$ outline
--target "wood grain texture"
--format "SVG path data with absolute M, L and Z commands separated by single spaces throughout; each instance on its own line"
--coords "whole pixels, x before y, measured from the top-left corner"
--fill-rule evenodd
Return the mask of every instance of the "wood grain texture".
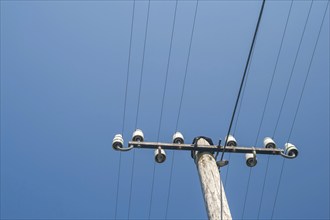
M 207 213 L 209 220 L 217 220 L 221 219 L 226 220 L 230 220 L 232 219 L 230 211 L 222 183 L 220 188 L 220 184 L 221 180 L 219 171 L 214 158 L 212 154 L 208 152 L 202 152 L 196 154 L 195 158 L 195 162 L 198 170 L 199 175 Z M 197 143 L 197 145 L 209 145 L 205 139 L 200 139 Z M 222 206 L 221 203 L 221 197 L 222 199 Z

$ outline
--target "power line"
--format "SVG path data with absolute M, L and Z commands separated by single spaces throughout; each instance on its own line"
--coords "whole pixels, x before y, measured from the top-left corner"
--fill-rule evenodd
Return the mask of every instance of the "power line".
M 166 72 L 165 76 L 165 80 L 162 98 L 161 110 L 160 114 L 158 132 L 157 137 L 157 141 L 159 141 L 160 132 L 162 121 L 163 112 L 165 96 L 166 92 L 168 77 L 169 70 L 171 57 L 172 50 L 173 40 L 175 25 L 177 10 L 178 0 L 176 0 L 175 8 L 174 13 L 172 27 L 170 43 L 169 51 L 168 56 Z M 152 188 L 150 201 L 149 210 L 149 214 L 148 218 L 150 219 L 151 213 L 151 208 L 153 196 L 154 183 L 155 173 L 155 164 L 154 162 L 153 167 L 152 184 Z M 170 179 L 170 185 L 171 183 L 171 179 L 173 167 L 173 162 L 174 158 L 172 158 L 171 174 Z M 166 214 L 167 216 L 168 201 L 167 199 Z M 169 192 L 168 194 L 168 200 L 169 198 Z
M 243 219 L 245 211 L 246 204 L 248 192 L 250 182 L 252 170 L 251 166 L 249 169 L 249 173 L 247 185 L 246 190 L 244 202 L 243 207 L 242 216 L 241 214 L 241 219 Z
M 148 0 L 147 16 L 146 21 L 145 33 L 144 38 L 144 42 L 142 58 L 142 62 L 140 74 L 139 84 L 138 101 L 136 115 L 135 128 L 137 128 L 137 126 L 139 115 L 140 102 L 141 96 L 142 84 L 143 78 L 144 66 L 145 54 L 147 38 L 148 29 L 149 23 L 150 5 L 150 0 Z
M 285 160 L 283 159 L 280 173 L 278 185 L 276 191 L 275 199 L 274 201 L 271 217 L 271 219 L 273 219 L 274 211 L 275 211 L 275 207 L 277 200 L 278 195 L 281 181 L 282 177 L 283 170 L 284 168 Z
M 329 2 L 330 1 L 328 1 L 325 12 L 324 13 L 320 27 L 317 38 L 313 51 L 310 63 L 309 64 L 308 71 L 305 78 L 302 91 L 300 96 L 296 112 L 295 113 L 294 118 L 290 131 L 288 138 L 288 142 L 290 140 L 291 136 L 295 123 L 296 119 L 300 106 L 301 102 L 304 92 L 306 84 L 306 82 L 307 82 L 311 67 L 314 57 L 317 46 L 319 39 L 322 28 L 326 14 L 328 8 Z
M 244 83 L 242 93 L 242 97 L 239 102 L 238 109 L 238 111 L 234 126 L 233 135 L 236 133 L 238 121 L 239 121 L 240 111 L 241 113 L 242 103 L 244 98 L 246 87 L 247 82 L 249 77 L 250 69 L 251 65 L 249 65 L 247 73 L 246 79 Z M 251 57 L 251 61 L 253 59 L 254 51 L 254 49 L 253 49 Z
M 229 134 L 230 134 L 231 129 L 235 115 L 236 111 L 239 101 L 242 90 L 243 85 L 246 77 L 247 71 L 250 61 L 251 56 L 255 42 L 261 19 L 263 13 L 265 2 L 265 0 L 263 0 L 257 23 L 253 38 L 249 53 L 242 78 L 239 90 L 236 101 L 235 105 L 231 119 L 228 131 L 226 137 L 224 148 L 225 149 L 227 144 Z M 223 159 L 224 154 L 225 150 L 224 150 L 223 150 L 220 161 L 224 160 Z M 216 157 L 217 159 L 218 154 L 217 152 Z
M 176 124 L 176 129 L 175 127 L 176 132 L 178 129 L 178 125 L 181 112 L 183 97 L 184 93 L 185 85 L 188 69 L 189 61 L 190 59 L 191 49 L 193 37 L 195 26 L 198 8 L 198 5 L 199 1 L 197 0 L 196 2 L 194 16 L 189 46 L 187 58 L 183 83 L 181 96 L 180 101 L 178 114 Z M 174 163 L 175 157 L 175 152 L 173 152 L 172 155 L 171 167 L 170 169 L 169 188 L 167 198 L 165 213 L 165 219 L 167 219 L 169 202 L 171 189 L 172 180 Z M 175 11 L 172 29 L 171 44 L 172 46 L 172 41 L 174 29 L 176 15 L 177 9 L 178 0 L 176 0 Z M 168 68 L 167 66 L 167 70 L 168 72 Z
M 230 134 L 231 129 L 235 115 L 238 104 L 240 103 L 239 108 L 238 116 L 235 123 L 235 129 L 234 131 L 236 132 L 237 125 L 238 119 L 239 116 L 242 103 L 242 98 L 240 101 L 240 96 L 243 88 L 243 97 L 245 91 L 246 85 L 246 81 L 245 79 L 250 71 L 251 64 L 250 66 L 250 64 L 254 54 L 254 50 L 255 44 L 257 38 L 257 34 L 259 27 L 264 8 L 265 2 L 265 0 L 263 0 L 258 19 L 251 46 L 250 49 L 246 64 L 242 78 L 240 86 L 235 105 L 234 109 L 225 141 L 224 148 L 225 150 L 227 143 L 229 134 Z M 245 198 L 244 205 L 242 213 L 242 217 L 243 219 L 245 209 L 245 205 L 247 197 L 248 189 L 250 181 L 251 173 L 251 168 L 250 170 L 248 180 L 247 188 Z M 225 182 L 225 186 L 226 186 L 228 174 L 229 172 L 229 166 L 227 169 Z M 221 219 L 222 217 L 223 204 L 222 201 L 222 195 L 220 195 L 221 197 Z M 220 161 L 222 161 L 224 156 L 224 152 L 223 150 Z M 217 151 L 215 158 L 217 158 L 219 153 Z M 219 187 L 222 187 L 222 183 L 221 181 L 221 186 Z
M 289 80 L 286 88 L 285 95 L 282 102 L 279 115 L 278 116 L 274 131 L 272 137 L 274 138 L 277 128 L 281 114 L 286 97 L 290 83 L 291 79 L 293 73 L 300 48 L 305 32 L 306 28 L 309 18 L 312 7 L 314 1 L 312 0 L 311 5 L 310 3 L 308 14 L 305 23 L 303 31 L 295 57 L 294 63 L 292 68 Z M 284 167 L 285 163 L 284 159 L 282 162 L 280 174 L 274 201 L 271 217 L 272 220 L 273 218 L 278 195 L 281 181 Z
M 155 162 L 153 164 L 153 168 L 152 181 L 151 192 L 149 206 L 148 219 L 150 219 L 151 214 L 151 210 L 153 195 L 154 184 L 155 170 L 156 169 Z
M 259 136 L 264 117 L 268 103 L 271 89 L 272 89 L 274 77 L 277 69 L 279 58 L 281 54 L 283 46 L 284 39 L 286 32 L 288 24 L 289 19 L 290 17 L 293 4 L 293 0 L 292 0 L 290 6 L 289 11 L 287 16 L 285 25 L 281 41 L 279 50 L 277 56 L 273 72 L 269 88 L 267 94 L 267 96 L 265 104 L 263 110 L 261 121 L 259 125 L 258 133 L 257 135 L 256 142 Z M 263 199 L 264 191 L 269 164 L 270 157 L 268 156 L 264 178 L 261 195 L 260 201 L 259 205 L 257 218 L 259 219 L 261 208 L 262 203 Z
M 264 192 L 266 180 L 267 175 L 269 166 L 270 158 L 268 155 L 266 166 L 264 178 L 262 188 L 261 197 L 258 209 L 258 212 L 257 219 L 259 219 L 260 213 L 261 212 L 261 208 Z
M 124 132 L 125 121 L 126 115 L 127 97 L 128 89 L 129 75 L 130 71 L 130 67 L 131 53 L 132 44 L 133 28 L 134 24 L 135 6 L 135 0 L 133 2 L 132 16 L 131 23 L 131 27 L 130 32 L 131 30 L 130 37 L 129 49 L 128 58 L 127 66 L 126 83 L 125 89 L 124 104 L 123 116 L 122 125 L 122 135 Z
M 238 109 L 238 111 L 234 126 L 233 135 L 235 136 L 236 131 L 239 118 L 242 106 L 242 102 L 244 98 L 246 87 L 247 82 L 249 77 L 251 65 L 249 65 L 247 72 L 246 81 L 245 79 L 242 91 L 242 97 L 239 102 Z M 225 182 L 224 187 L 226 187 L 227 181 L 230 166 L 230 162 L 227 166 L 227 169 L 225 177 Z M 252 51 L 251 59 L 251 63 L 252 62 L 254 54 L 254 47 Z M 231 154 L 229 154 L 228 161 L 232 160 L 231 159 Z M 256 38 L 257 41 L 258 37 L 258 35 Z
M 187 59 L 186 64 L 184 77 L 183 84 L 183 86 L 180 101 L 178 114 L 176 124 L 176 132 L 178 129 L 178 125 L 181 112 L 183 98 L 186 82 L 187 72 L 189 64 L 190 57 L 191 51 L 192 42 L 194 33 L 196 19 L 197 15 L 199 0 L 197 0 L 196 3 L 195 9 L 194 16 L 193 24 L 191 33 L 189 46 Z
M 135 130 L 137 127 L 138 119 L 139 115 L 139 111 L 141 95 L 142 85 L 143 76 L 144 68 L 145 53 L 147 38 L 147 34 L 149 22 L 150 6 L 150 0 L 149 0 L 148 4 L 147 15 L 145 31 L 144 42 L 142 60 L 142 62 L 140 74 L 139 87 L 138 100 L 136 117 L 135 124 Z M 129 196 L 128 215 L 128 219 L 130 218 L 131 206 L 132 192 L 134 176 L 133 177 L 134 172 L 135 162 L 135 149 L 133 152 L 132 162 L 131 177 Z M 135 0 L 134 0 L 133 5 L 133 12 L 131 30 L 131 41 L 132 41 L 133 26 L 134 20 L 135 4 Z M 130 49 L 131 47 L 131 42 L 130 43 Z
M 149 22 L 150 8 L 150 0 L 148 0 L 147 13 L 146 23 L 144 37 L 144 43 L 143 48 L 142 61 L 140 75 L 139 85 L 138 100 L 136 115 L 135 128 L 136 130 L 137 128 L 138 120 L 139 116 L 139 112 L 141 96 L 142 85 L 144 68 L 145 58 L 145 54 L 147 38 Z M 133 153 L 132 169 L 131 184 L 131 189 L 132 187 L 133 175 L 135 156 L 135 150 Z M 154 177 L 155 171 L 155 167 L 154 165 L 153 175 Z M 130 204 L 131 202 L 131 192 L 130 194 Z M 151 200 L 150 202 L 150 207 L 151 205 Z
M 128 85 L 130 68 L 131 52 L 132 45 L 133 27 L 134 22 L 135 6 L 135 0 L 134 0 L 133 5 L 132 13 L 131 26 L 130 41 L 129 45 L 128 58 L 127 66 L 126 81 L 125 93 L 124 100 L 123 121 L 122 119 L 122 135 L 124 132 L 125 121 L 126 115 L 127 97 Z M 120 151 L 119 160 L 119 165 L 117 177 L 117 183 L 116 200 L 115 215 L 115 219 L 117 219 L 118 204 L 119 188 L 120 179 L 121 163 L 121 153 Z
M 129 195 L 129 199 L 128 212 L 128 220 L 130 217 L 131 203 L 131 199 L 133 183 L 133 176 L 135 160 L 135 149 L 133 152 L 132 164 L 131 179 Z M 130 52 L 129 54 L 131 54 L 132 35 L 133 31 L 134 22 L 135 8 L 135 0 L 134 0 L 133 4 L 132 21 L 131 26 L 131 30 L 130 47 Z M 127 90 L 127 84 L 126 86 L 126 92 Z M 125 97 L 125 102 L 126 100 L 126 95 Z M 131 56 L 129 55 L 129 59 Z M 127 78 L 128 80 L 128 77 Z
M 172 176 L 174 164 L 175 157 L 175 153 L 173 150 L 172 154 L 172 158 L 170 172 L 169 187 L 167 198 L 166 204 L 165 215 L 165 219 L 167 219 L 168 213 L 169 202 L 171 190 Z
M 261 121 L 259 125 L 258 131 L 255 142 L 257 142 L 258 139 L 260 134 L 261 128 L 263 123 L 264 117 L 266 110 L 269 99 L 270 94 L 273 84 L 275 74 L 277 69 L 279 58 L 281 54 L 283 44 L 285 35 L 287 28 L 288 23 L 290 16 L 293 3 L 293 0 L 292 0 L 290 5 L 289 12 L 287 17 L 285 26 L 281 41 L 279 51 L 277 55 L 276 61 L 272 76 L 269 88 L 267 94 L 267 96 L 265 104 L 263 110 Z M 290 78 L 291 80 L 291 77 Z
M 174 12 L 174 16 L 172 26 L 171 36 L 170 43 L 169 51 L 168 56 L 166 72 L 164 87 L 163 92 L 162 98 L 161 111 L 159 121 L 158 133 L 157 137 L 157 141 L 159 141 L 159 138 L 162 121 L 163 111 L 165 97 L 167 85 L 169 69 L 171 57 L 172 48 L 173 40 L 175 25 L 177 10 L 178 0 L 176 0 L 175 8 Z
M 171 57 L 173 41 L 174 32 L 176 19 L 177 12 L 178 0 L 176 0 L 173 18 L 172 29 L 171 35 L 169 52 L 168 57 L 166 72 L 165 82 L 162 99 L 161 111 L 159 125 L 157 139 L 158 142 L 159 140 L 160 130 L 162 122 L 163 109 L 165 96 L 167 84 L 169 69 Z M 167 219 L 168 207 L 170 195 L 171 185 L 172 176 L 174 160 L 174 150 L 172 154 L 172 159 L 170 173 L 169 188 L 167 197 L 166 210 L 165 219 Z
M 322 29 L 323 25 L 326 15 L 329 6 L 329 2 L 328 0 L 326 7 L 322 20 L 317 37 L 317 39 L 315 43 L 311 59 L 309 65 L 308 69 L 304 82 L 302 90 L 297 107 L 294 117 L 294 118 L 290 131 L 287 141 L 289 142 L 294 126 L 296 119 L 296 117 L 298 113 L 305 88 L 307 82 L 311 67 L 314 57 L 315 53 L 318 43 L 319 39 Z M 278 184 L 277 186 L 275 198 L 272 211 L 271 218 L 272 220 L 273 218 L 273 217 L 277 200 L 280 186 L 282 178 L 284 168 L 285 164 L 285 160 L 282 161 L 282 162 L 280 175 Z
M 115 219 L 117 219 L 118 202 L 119 188 L 120 179 L 121 165 L 121 159 L 122 155 L 120 154 L 123 152 L 120 152 L 119 155 L 119 166 L 117 176 L 117 186 L 116 195 L 116 199 L 115 214 Z
M 308 14 L 305 22 L 303 30 L 298 47 L 295 57 L 293 65 L 291 71 L 289 79 L 286 87 L 285 94 L 283 100 L 281 104 L 280 110 L 275 127 L 272 137 L 274 138 L 276 133 L 279 122 L 283 109 L 284 104 L 287 96 L 288 91 L 291 81 L 292 77 L 296 64 L 297 59 L 300 51 L 301 46 L 305 33 L 306 28 L 310 15 L 311 10 L 314 2 L 314 0 L 312 0 L 310 5 L 309 8 Z
M 250 64 L 254 53 L 254 49 L 258 31 L 264 8 L 265 4 L 265 0 L 263 0 L 258 19 L 257 23 L 252 42 L 244 71 L 241 82 L 240 86 L 235 105 L 228 130 L 225 141 L 224 148 L 225 149 L 227 144 L 228 139 L 236 112 L 240 99 L 240 96 L 244 85 L 246 84 L 245 79 L 248 74 L 251 65 Z M 250 167 L 250 170 L 248 180 L 245 197 L 243 209 L 242 214 L 242 219 L 244 215 L 246 201 L 247 197 L 250 180 L 251 174 L 252 169 Z M 223 150 L 220 161 L 224 160 L 223 159 L 225 150 L 224 150 Z M 220 195 L 221 197 L 221 211 L 222 209 L 223 211 L 222 195 Z M 228 171 L 227 169 L 225 184 L 226 184 L 227 180 Z M 236 129 L 238 118 L 237 119 L 235 125 L 235 131 L 237 130 Z M 215 158 L 217 158 L 219 153 L 217 151 Z M 242 101 L 241 102 L 239 112 L 240 112 Z M 222 217 L 222 211 L 221 212 L 221 219 Z

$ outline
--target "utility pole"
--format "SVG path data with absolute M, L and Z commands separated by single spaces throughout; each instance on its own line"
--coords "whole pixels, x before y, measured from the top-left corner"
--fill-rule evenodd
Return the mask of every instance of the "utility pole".
M 172 143 L 149 142 L 145 142 L 143 133 L 140 129 L 136 129 L 133 134 L 132 141 L 128 141 L 128 147 L 124 147 L 124 141 L 122 135 L 120 134 L 115 135 L 112 145 L 114 150 L 123 151 L 128 151 L 134 148 L 141 149 L 154 149 L 155 161 L 158 163 L 163 163 L 166 159 L 166 155 L 165 150 L 183 150 L 190 151 L 196 165 L 198 171 L 207 214 L 210 220 L 230 220 L 232 219 L 222 182 L 220 176 L 219 168 L 228 164 L 228 161 L 222 161 L 216 162 L 213 154 L 216 152 L 239 153 L 244 153 L 247 166 L 252 167 L 257 164 L 257 154 L 275 155 L 290 159 L 296 158 L 298 154 L 298 150 L 292 143 L 285 143 L 284 149 L 277 148 L 276 143 L 271 138 L 267 137 L 264 140 L 264 148 L 248 147 L 242 147 L 238 146 L 235 138 L 231 135 L 228 136 L 227 146 L 213 145 L 211 139 L 202 136 L 195 138 L 194 143 L 192 144 L 184 144 L 184 137 L 180 132 L 176 132 L 173 136 Z
M 221 219 L 230 220 L 232 219 L 230 211 L 223 186 L 223 184 L 220 184 L 221 182 L 220 174 L 214 157 L 212 153 L 205 151 L 206 152 L 195 153 L 195 161 L 199 175 L 207 213 L 209 220 L 217 220 Z M 204 139 L 202 138 L 197 141 L 197 146 L 201 145 L 202 146 L 207 146 L 211 145 Z

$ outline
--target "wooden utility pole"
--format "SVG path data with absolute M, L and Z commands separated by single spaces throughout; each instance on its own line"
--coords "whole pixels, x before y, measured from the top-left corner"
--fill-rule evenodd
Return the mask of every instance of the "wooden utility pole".
M 230 210 L 228 204 L 223 186 L 223 184 L 220 185 L 221 182 L 219 170 L 216 163 L 215 159 L 212 153 L 205 151 L 195 154 L 195 161 L 199 175 L 203 194 L 207 213 L 209 220 L 232 220 Z M 198 140 L 197 145 L 206 146 L 211 145 L 204 139 L 202 138 Z

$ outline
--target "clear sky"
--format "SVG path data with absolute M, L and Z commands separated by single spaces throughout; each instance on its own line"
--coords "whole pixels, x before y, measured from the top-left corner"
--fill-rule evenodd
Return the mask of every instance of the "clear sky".
M 123 153 L 113 150 L 111 146 L 114 135 L 122 132 L 126 82 L 128 83 L 126 112 L 123 135 L 126 143 L 130 140 L 137 119 L 137 127 L 142 129 L 147 141 L 171 142 L 171 136 L 176 130 L 181 94 L 184 87 L 181 112 L 178 122 L 178 129 L 185 137 L 186 143 L 190 143 L 196 135 L 210 136 L 215 143 L 226 135 L 259 13 L 261 1 L 199 0 L 185 83 L 184 78 L 194 17 L 196 0 L 179 0 L 177 9 L 161 123 L 160 118 L 175 7 L 175 0 L 151 0 L 148 28 L 145 32 L 148 1 L 136 0 L 128 79 L 127 74 L 133 4 L 133 0 L 73 1 L 59 1 L 1 0 L 1 219 L 144 219 L 165 219 L 207 219 L 196 167 L 188 152 L 168 152 L 165 163 L 155 165 L 153 151 L 140 149 Z M 314 1 L 308 17 L 311 1 L 294 1 L 290 12 L 291 0 L 266 2 L 242 99 L 232 132 L 241 146 L 261 146 L 264 136 L 273 136 L 280 148 L 289 140 L 299 148 L 299 156 L 293 160 L 286 160 L 277 193 L 283 158 L 271 155 L 262 196 L 268 156 L 258 154 L 258 165 L 251 169 L 249 187 L 247 187 L 250 170 L 245 164 L 244 155 L 230 155 L 230 165 L 220 170 L 232 215 L 236 219 L 270 219 L 329 219 L 329 6 L 326 12 L 327 1 Z M 303 93 L 291 136 L 289 135 L 302 91 Z M 280 54 L 276 64 L 289 10 L 290 14 Z M 269 100 L 261 123 L 263 111 L 270 86 Z M 142 78 L 140 102 L 138 101 L 141 72 Z M 144 60 L 143 56 L 145 33 L 147 33 Z M 316 50 L 312 61 L 312 55 L 317 40 Z M 326 10 L 323 26 L 320 25 Z M 137 118 L 138 102 L 140 106 Z

